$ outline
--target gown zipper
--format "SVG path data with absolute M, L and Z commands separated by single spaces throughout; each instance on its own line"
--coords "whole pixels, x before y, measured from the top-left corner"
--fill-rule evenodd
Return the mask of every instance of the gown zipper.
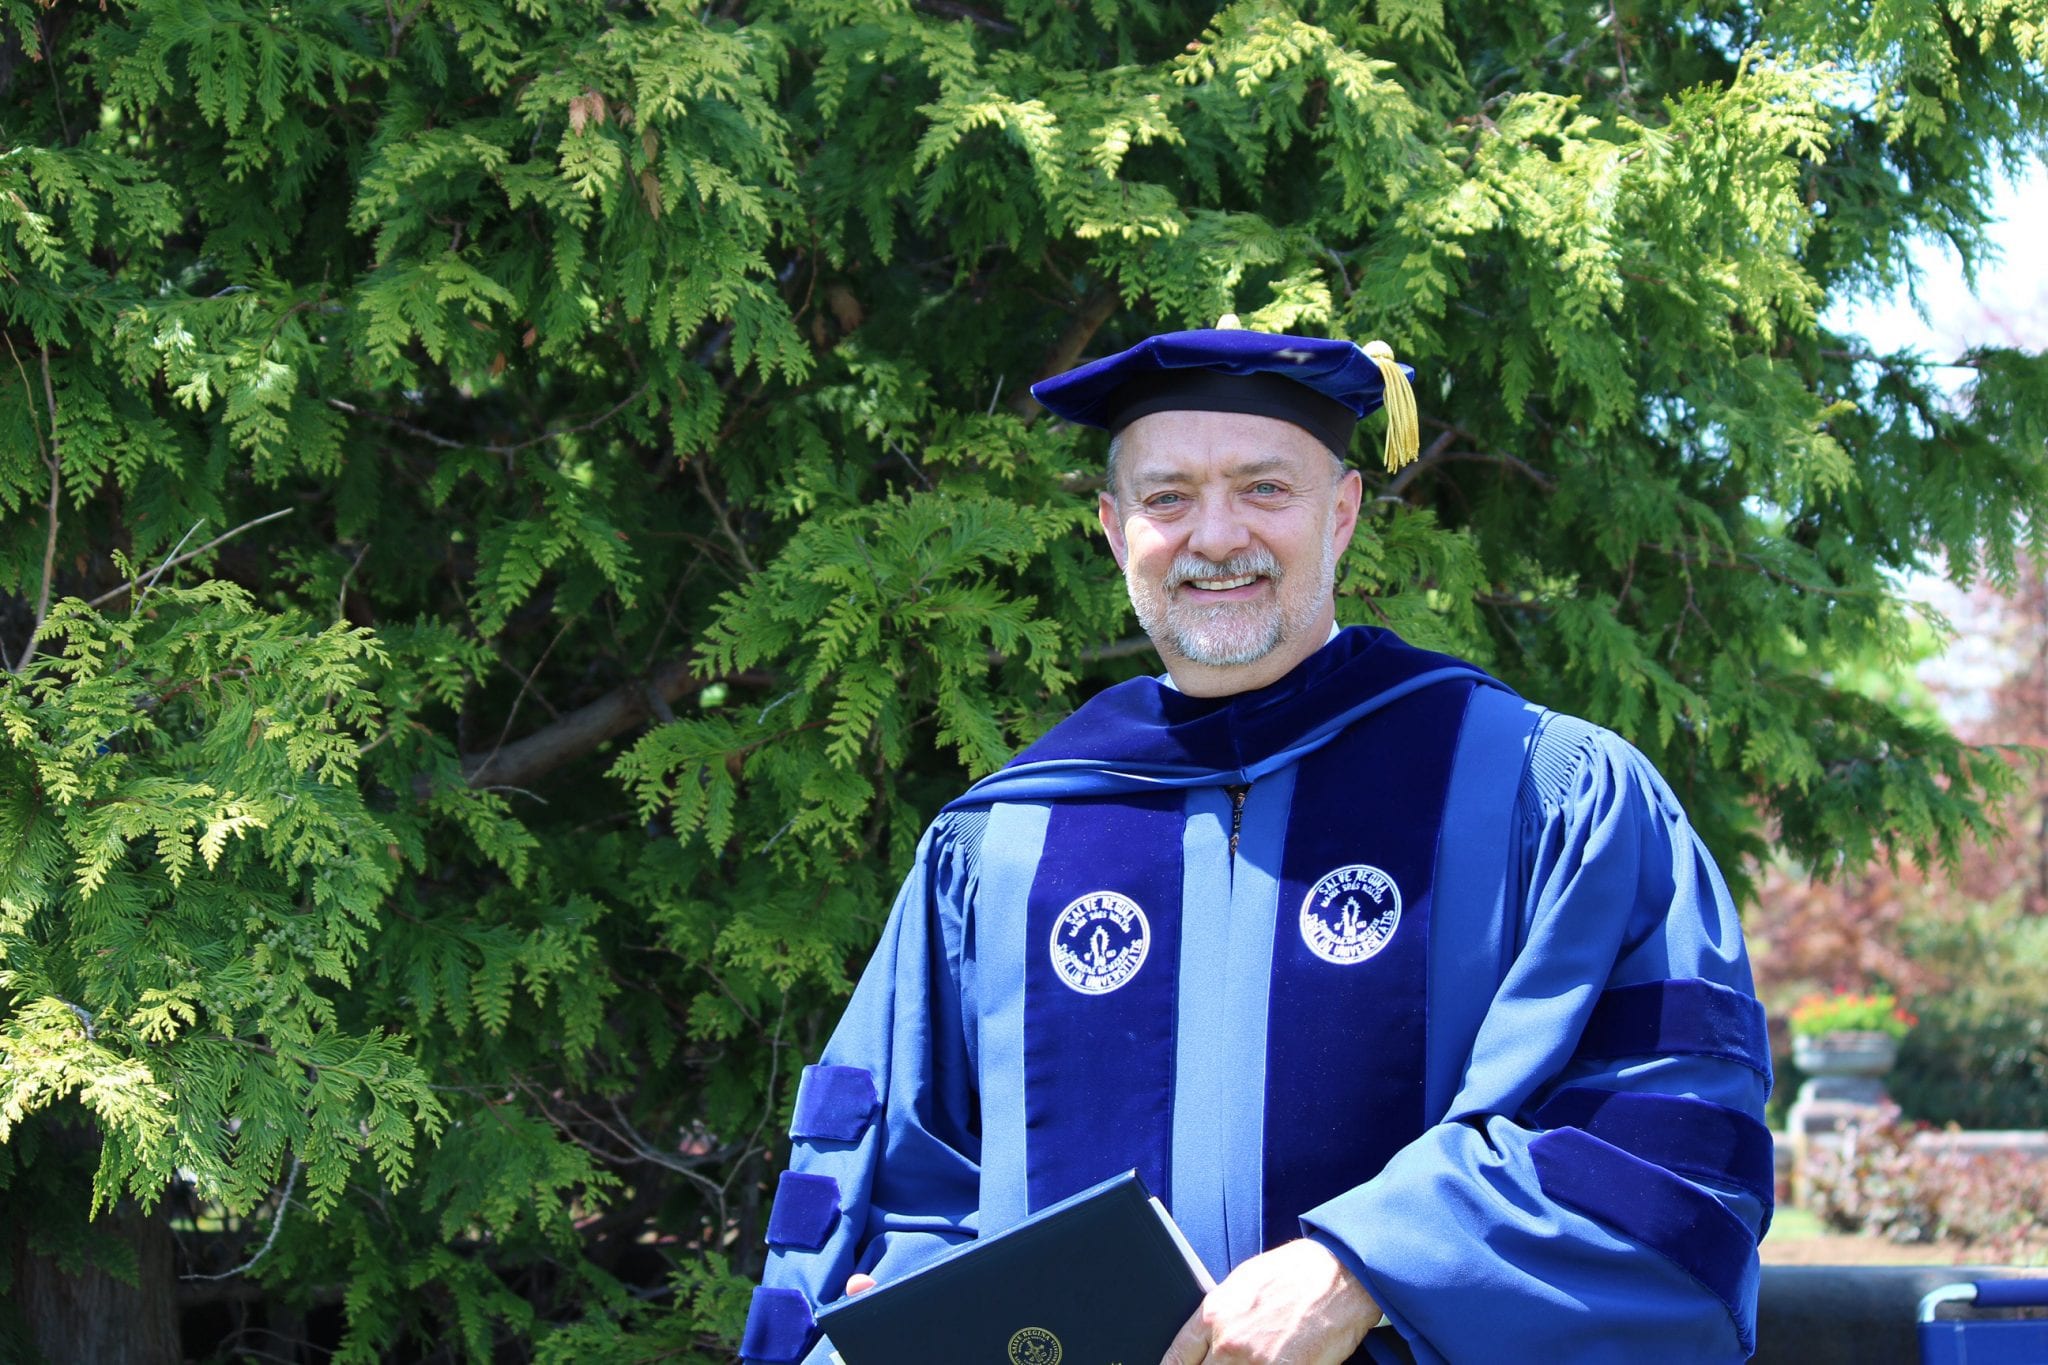
M 1233 785 L 1227 789 L 1231 798 L 1233 810 L 1229 850 L 1233 864 L 1238 850 L 1243 820 L 1243 814 L 1250 788 L 1249 784 Z

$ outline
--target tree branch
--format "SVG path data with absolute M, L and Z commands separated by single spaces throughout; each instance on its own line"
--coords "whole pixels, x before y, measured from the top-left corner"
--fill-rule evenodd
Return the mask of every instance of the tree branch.
M 301 1168 L 301 1159 L 294 1155 L 267 1237 L 255 1253 L 239 1266 L 217 1274 L 188 1274 L 181 1276 L 182 1280 L 216 1281 L 230 1279 L 244 1274 L 256 1266 L 272 1249 L 279 1234 L 290 1198 Z
M 514 742 L 503 744 L 487 753 L 464 754 L 461 760 L 465 784 L 477 788 L 523 787 L 552 770 L 595 750 L 599 745 L 661 714 L 676 702 L 718 682 L 748 686 L 768 686 L 773 680 L 768 674 L 755 672 L 705 680 L 692 675 L 690 660 L 678 657 L 658 666 L 647 678 L 623 684 L 595 702 L 561 715 L 559 719 Z M 1154 649 L 1149 638 L 1141 635 L 1083 649 L 1079 661 L 1086 663 L 1141 655 Z M 416 794 L 424 799 L 431 787 L 424 777 L 416 783 Z M 1000 662 L 1000 656 L 991 654 L 990 663 Z
M 491 751 L 484 758 L 478 769 L 479 773 L 491 767 L 493 761 L 503 749 L 520 707 L 533 687 L 534 680 L 552 652 L 574 623 L 575 617 L 566 620 L 545 648 L 530 670 L 523 675 L 520 690 L 515 696 Z M 542 697 L 543 705 L 560 720 L 553 706 Z
M 712 490 L 704 466 L 706 461 L 698 459 L 689 462 L 703 497 L 712 511 L 723 534 L 730 545 L 743 571 L 750 576 L 757 572 L 744 543 L 731 522 L 727 509 Z
M 1381 501 L 1398 500 L 1409 485 L 1423 473 L 1442 464 L 1456 462 L 1479 462 L 1499 464 L 1511 468 L 1547 491 L 1555 486 L 1552 478 L 1519 458 L 1503 451 L 1448 450 L 1455 438 L 1474 440 L 1471 434 L 1449 424 L 1436 424 L 1444 427 L 1443 433 L 1413 462 L 1393 477 L 1378 496 Z
M 963 19 L 990 31 L 1015 35 L 1019 30 L 1015 25 L 992 17 L 950 0 L 914 0 L 914 8 L 926 13 L 948 18 Z
M 371 543 L 366 541 L 358 552 L 342 579 L 338 590 L 335 617 L 338 622 L 345 618 L 345 609 L 346 595 L 352 580 L 371 547 Z
M 1077 662 L 1083 665 L 1110 660 L 1141 655 L 1154 652 L 1155 646 L 1148 636 L 1141 634 L 1084 648 L 1078 656 Z M 987 661 L 992 666 L 999 666 L 1013 656 L 992 649 L 987 652 Z
M 1090 647 L 1080 652 L 1079 661 L 1085 664 L 1141 655 L 1154 650 L 1154 643 L 1148 636 L 1140 635 Z
M 693 676 L 689 659 L 677 658 L 660 665 L 647 679 L 626 683 L 595 702 L 562 715 L 560 719 L 524 737 L 487 753 L 462 756 L 464 781 L 472 787 L 523 786 L 559 766 L 580 757 L 656 714 L 655 697 L 667 706 L 718 681 L 758 685 L 768 682 L 765 674 L 744 674 L 726 679 L 701 679 Z
M 202 555 L 240 534 L 259 525 L 290 515 L 295 509 L 285 508 L 245 522 L 229 530 L 206 544 L 191 551 L 176 555 L 160 564 L 147 577 L 147 582 L 152 583 L 165 571 Z M 88 602 L 88 606 L 99 607 L 146 582 L 142 576 L 138 576 L 97 596 Z
M 1114 313 L 1120 300 L 1117 290 L 1105 285 L 1081 301 L 1069 323 L 1050 351 L 1040 370 L 1040 378 L 1053 376 L 1073 367 L 1096 333 Z M 1034 421 L 1041 411 L 1026 384 L 1010 400 L 1010 410 L 1027 421 Z
M 476 450 L 499 455 L 507 455 L 568 436 L 583 433 L 602 425 L 644 396 L 650 384 L 644 384 L 603 412 L 586 420 L 521 441 L 508 444 L 455 440 L 400 418 L 360 407 L 337 398 L 328 398 L 328 405 L 351 416 L 362 417 L 388 425 L 443 449 L 456 450 Z
M 41 351 L 41 372 L 50 421 L 50 436 L 45 461 L 50 473 L 51 485 L 47 508 L 48 525 L 39 596 L 33 624 L 27 641 L 12 670 L 18 673 L 25 669 L 35 656 L 47 617 L 53 582 L 55 553 L 59 527 L 59 504 L 61 489 L 61 467 L 59 455 L 58 412 L 50 370 L 48 345 Z
M 1866 351 L 1824 348 L 1817 351 L 1821 357 L 1875 364 L 1887 370 L 1902 368 L 1957 368 L 1982 370 L 1982 364 L 1965 356 L 1952 361 L 1939 361 L 1900 356 L 1882 356 Z

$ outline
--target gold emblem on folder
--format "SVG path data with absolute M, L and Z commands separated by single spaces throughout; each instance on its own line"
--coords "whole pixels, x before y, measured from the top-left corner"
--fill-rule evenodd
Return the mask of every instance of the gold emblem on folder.
M 1025 1327 L 1016 1332 L 1008 1342 L 1008 1354 L 1011 1365 L 1058 1365 L 1062 1357 L 1062 1347 L 1056 1336 L 1049 1331 L 1036 1327 Z

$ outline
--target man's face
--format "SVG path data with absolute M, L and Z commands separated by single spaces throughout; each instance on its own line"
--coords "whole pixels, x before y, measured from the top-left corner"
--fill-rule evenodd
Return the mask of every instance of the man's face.
M 1332 587 L 1336 562 L 1355 526 L 1362 490 L 1357 474 L 1339 469 L 1324 445 L 1293 423 L 1248 414 L 1169 411 L 1142 417 L 1123 431 L 1115 487 L 1102 495 L 1098 511 L 1140 621 L 1183 690 L 1214 696 L 1266 685 L 1321 646 L 1333 618 Z

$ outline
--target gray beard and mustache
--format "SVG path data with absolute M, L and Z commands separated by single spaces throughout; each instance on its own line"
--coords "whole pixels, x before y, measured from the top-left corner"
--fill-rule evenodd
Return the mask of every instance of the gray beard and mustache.
M 1192 663 L 1213 666 L 1244 665 L 1263 658 L 1285 641 L 1313 630 L 1319 622 L 1322 605 L 1334 582 L 1337 551 L 1330 534 L 1325 533 L 1323 558 L 1317 570 L 1322 592 L 1288 592 L 1284 572 L 1273 554 L 1261 547 L 1216 563 L 1190 553 L 1177 556 L 1163 582 L 1143 582 L 1126 569 L 1127 590 L 1140 624 L 1155 644 Z M 1233 578 L 1248 575 L 1270 578 L 1275 592 L 1269 601 L 1203 603 L 1174 597 L 1174 589 L 1191 580 Z

